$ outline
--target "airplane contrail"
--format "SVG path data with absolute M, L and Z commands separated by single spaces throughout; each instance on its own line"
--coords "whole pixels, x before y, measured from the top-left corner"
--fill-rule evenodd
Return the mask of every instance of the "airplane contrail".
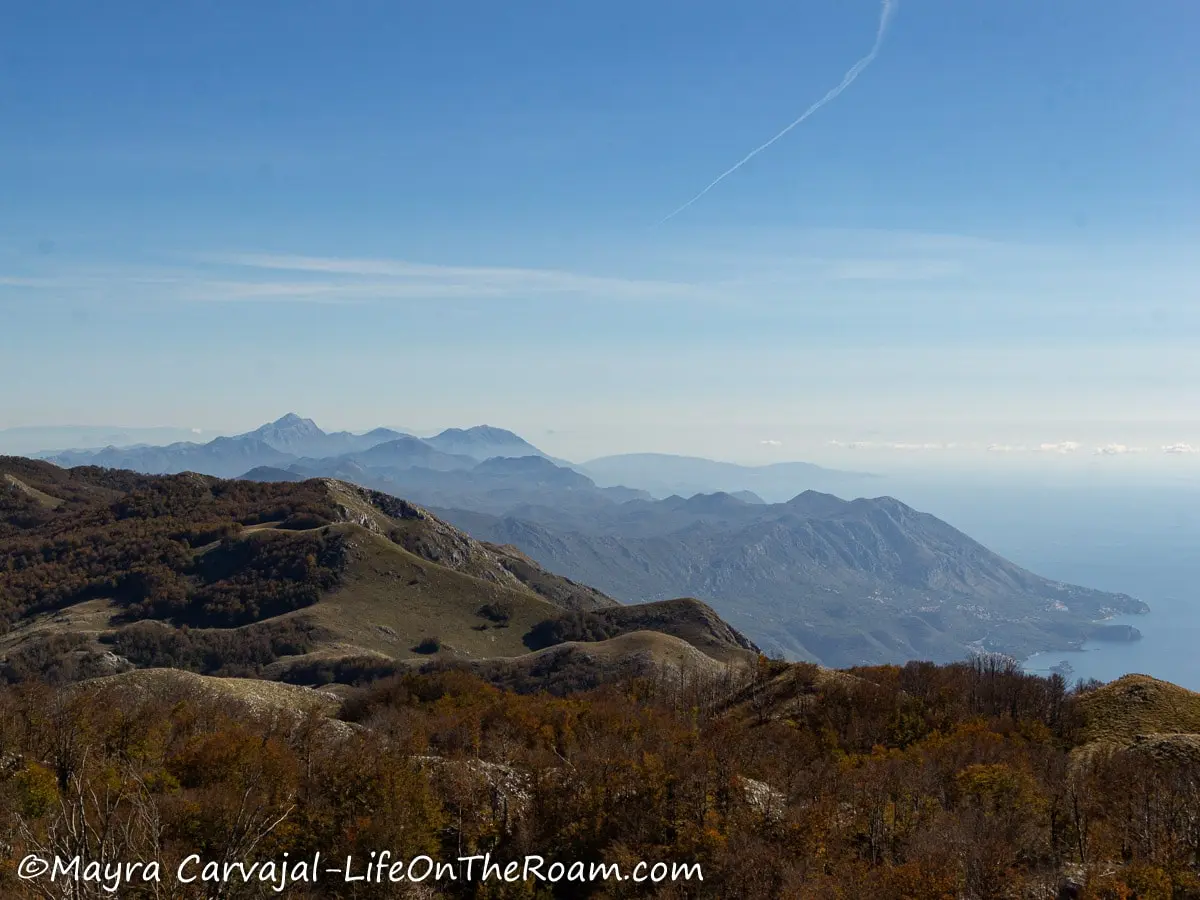
M 853 65 L 847 72 L 840 83 L 807 109 L 803 114 L 766 142 L 752 151 L 734 165 L 724 172 L 688 201 L 661 220 L 660 225 L 671 219 L 691 206 L 727 177 L 736 171 L 753 158 L 776 142 L 838 96 L 853 83 L 856 79 L 875 59 L 881 48 L 898 0 L 883 0 L 881 15 L 874 43 L 869 53 Z

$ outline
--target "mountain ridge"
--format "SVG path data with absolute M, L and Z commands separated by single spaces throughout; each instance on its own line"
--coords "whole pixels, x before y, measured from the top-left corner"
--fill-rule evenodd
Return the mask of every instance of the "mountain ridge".
M 808 491 L 787 503 L 757 506 L 722 497 L 714 507 L 711 497 L 624 504 L 614 518 L 578 521 L 575 528 L 513 516 L 491 516 L 470 511 L 439 509 L 440 515 L 487 540 L 513 544 L 546 567 L 594 585 L 618 599 L 646 601 L 672 594 L 700 596 L 760 644 L 793 656 L 836 667 L 916 658 L 950 662 L 976 650 L 1003 652 L 1022 657 L 1039 649 L 1073 649 L 1100 627 L 1092 622 L 1118 612 L 1145 612 L 1146 604 L 1127 595 L 1103 592 L 1042 578 L 1009 562 L 943 521 L 888 497 L 848 501 Z
M 10 678 L 57 671 L 59 677 L 110 673 L 133 665 L 177 667 L 207 675 L 317 670 L 341 660 L 359 667 L 520 656 L 580 634 L 577 624 L 604 612 L 605 638 L 649 628 L 695 642 L 701 651 L 724 660 L 753 657 L 756 648 L 700 602 L 685 599 L 641 613 L 605 613 L 620 604 L 598 591 L 545 570 L 515 549 L 480 542 L 408 501 L 332 478 L 294 483 L 231 481 L 195 474 L 156 476 L 93 468 L 65 470 L 44 462 L 0 457 L 0 620 L 0 665 Z M 89 546 L 88 555 L 53 553 L 48 547 Z
M 709 493 L 747 491 L 777 502 L 793 495 L 800 485 L 831 491 L 864 490 L 878 477 L 874 474 L 833 469 L 806 462 L 783 462 L 749 466 L 692 456 L 663 453 L 625 453 L 593 459 L 574 466 L 602 486 L 620 484 L 643 489 L 659 495 Z
M 166 475 L 191 470 L 220 477 L 234 477 L 258 467 L 337 458 L 367 451 L 378 445 L 405 439 L 416 441 L 451 457 L 463 457 L 458 465 L 462 468 L 494 458 L 543 457 L 561 468 L 570 468 L 592 479 L 598 488 L 665 495 L 670 493 L 757 492 L 778 493 L 781 488 L 834 487 L 844 488 L 873 476 L 824 468 L 804 461 L 752 467 L 691 457 L 662 454 L 626 454 L 578 464 L 551 456 L 512 431 L 489 425 L 447 429 L 425 438 L 381 426 L 362 433 L 324 431 L 312 420 L 291 412 L 244 433 L 215 437 L 203 443 L 191 440 L 158 445 L 146 443 L 124 444 L 108 442 L 101 448 L 47 450 L 38 454 L 62 466 L 97 465 Z M 603 469 L 607 463 L 649 461 L 677 472 L 682 467 L 699 467 L 701 472 L 676 481 L 664 487 L 660 473 L 631 471 L 627 479 L 615 478 Z
M 908 658 L 955 659 L 968 652 L 996 650 L 1022 657 L 1036 651 L 1074 649 L 1089 637 L 1139 638 L 1136 628 L 1118 632 L 1092 623 L 1116 612 L 1141 612 L 1146 606 L 1130 597 L 1052 583 L 1010 564 L 950 526 L 889 497 L 844 499 L 817 484 L 787 495 L 782 502 L 761 502 L 762 495 L 737 496 L 731 489 L 655 499 L 645 492 L 596 482 L 582 467 L 564 468 L 543 454 L 482 459 L 441 451 L 426 439 L 405 435 L 336 457 L 295 459 L 264 443 L 260 437 L 311 440 L 319 428 L 291 413 L 257 433 L 177 448 L 187 469 L 201 469 L 217 449 L 236 460 L 220 472 L 262 481 L 337 477 L 389 495 L 409 497 L 492 544 L 514 546 L 539 565 L 624 600 L 653 600 L 685 595 L 701 597 L 774 652 L 833 665 L 893 662 Z M 510 439 L 512 432 L 482 426 L 449 431 L 451 449 L 471 433 L 481 444 Z M 825 471 L 807 464 L 759 467 L 773 473 Z M 168 468 L 147 448 L 138 452 L 157 470 Z M 127 462 L 117 453 L 91 461 L 114 464 Z M 750 471 L 730 464 L 715 464 L 722 473 Z

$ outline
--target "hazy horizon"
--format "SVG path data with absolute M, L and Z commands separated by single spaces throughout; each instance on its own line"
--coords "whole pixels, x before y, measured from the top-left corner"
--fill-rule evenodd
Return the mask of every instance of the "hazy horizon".
M 606 456 L 635 453 L 657 453 L 695 457 L 752 466 L 786 462 L 806 462 L 829 468 L 921 483 L 942 480 L 1010 480 L 1067 484 L 1088 482 L 1115 486 L 1171 483 L 1200 485 L 1200 457 L 1189 444 L 1144 446 L 1074 441 L 1031 441 L 1025 444 L 942 443 L 887 439 L 879 433 L 855 442 L 805 437 L 792 441 L 768 440 L 722 452 L 731 442 L 702 428 L 679 429 L 667 439 L 634 433 L 597 441 L 594 431 L 565 432 L 538 426 L 524 430 L 490 419 L 415 427 L 382 419 L 370 424 L 337 425 L 293 410 L 288 413 L 311 419 L 326 432 L 347 431 L 362 433 L 380 426 L 427 438 L 447 428 L 463 428 L 485 424 L 513 431 L 549 455 L 579 463 Z M 100 437 L 126 437 L 116 444 L 170 444 L 177 441 L 207 442 L 217 437 L 245 433 L 280 417 L 274 415 L 247 425 L 220 429 L 186 428 L 167 424 L 18 426 L 0 430 L 0 453 L 30 454 L 65 449 L 104 446 Z M 66 435 L 94 431 L 98 440 L 70 442 Z
M 1100 464 L 1105 471 L 1191 472 L 1199 455 L 1200 305 L 1197 58 L 1192 45 L 1200 10 L 1185 4 L 1047 5 L 1028 0 L 976 8 L 943 0 L 898 4 L 881 35 L 879 2 L 742 6 L 705 2 L 680 10 L 623 3 L 554 14 L 539 6 L 321 9 L 295 14 L 273 4 L 240 11 L 236 30 L 214 9 L 173 5 L 152 17 L 69 2 L 70 16 L 29 5 L 12 13 L 0 38 L 7 97 L 0 180 L 5 216 L 0 228 L 0 380 L 17 386 L 0 406 L 0 427 L 65 423 L 165 423 L 206 433 L 247 430 L 292 408 L 332 430 L 395 423 L 424 431 L 490 421 L 568 459 L 644 450 L 762 463 L 796 458 L 838 467 L 1061 467 Z M 850 72 L 844 91 L 666 222 L 662 219 L 831 91 Z

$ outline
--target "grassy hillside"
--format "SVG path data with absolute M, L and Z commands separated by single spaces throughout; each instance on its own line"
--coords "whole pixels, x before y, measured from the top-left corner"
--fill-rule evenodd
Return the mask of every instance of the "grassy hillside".
M 516 581 L 493 581 L 439 565 L 408 551 L 387 538 L 356 525 L 342 525 L 335 529 L 345 536 L 349 558 L 338 585 L 319 604 L 296 614 L 337 634 L 340 640 L 363 650 L 380 652 L 395 658 L 422 656 L 413 649 L 425 638 L 438 638 L 440 655 L 473 658 L 516 655 L 527 650 L 522 637 L 538 623 L 561 612 L 557 606 Z M 504 622 L 495 622 L 480 611 L 488 606 L 504 612 Z
M 1189 733 L 1200 734 L 1200 694 L 1146 675 L 1130 674 L 1087 693 L 1081 698 L 1080 705 L 1086 720 L 1085 740 L 1131 743 L 1138 735 L 1171 733 L 1176 734 Z
M 752 661 L 758 654 L 758 648 L 741 634 L 726 623 L 707 605 L 693 598 L 679 598 L 626 606 L 617 606 L 563 615 L 547 623 L 530 637 L 535 647 L 546 643 L 555 644 L 565 640 L 593 640 L 606 639 L 637 632 L 651 631 L 673 636 L 697 648 L 717 661 Z
M 150 476 L 100 469 L 61 470 L 49 464 L 0 458 L 0 610 L 5 624 L 0 642 L 4 673 L 11 681 L 33 676 L 63 680 L 114 673 L 129 667 L 170 666 L 206 674 L 245 675 L 272 673 L 282 678 L 336 660 L 378 660 L 375 664 L 516 657 L 569 637 L 546 639 L 547 625 L 571 615 L 592 615 L 621 609 L 602 593 L 548 572 L 512 548 L 480 543 L 419 507 L 397 498 L 326 478 L 293 483 L 231 482 L 200 475 Z M 648 628 L 678 635 L 718 659 L 745 652 L 746 642 L 706 608 L 682 602 L 614 615 L 597 639 Z
M 544 691 L 560 696 L 639 678 L 686 681 L 719 679 L 729 670 L 731 679 L 737 677 L 729 666 L 680 638 L 654 631 L 634 631 L 604 640 L 585 642 L 569 641 L 535 652 L 508 659 L 492 659 L 473 664 L 469 670 L 491 684 L 521 693 Z

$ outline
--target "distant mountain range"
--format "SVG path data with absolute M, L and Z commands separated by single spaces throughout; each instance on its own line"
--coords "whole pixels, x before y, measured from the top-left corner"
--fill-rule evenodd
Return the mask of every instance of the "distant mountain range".
M 467 468 L 365 466 L 388 443 L 363 454 L 246 473 L 249 479 L 269 481 L 333 476 L 417 501 L 479 539 L 515 547 L 546 568 L 631 603 L 683 596 L 700 596 L 765 649 L 838 667 L 918 658 L 949 662 L 975 651 L 997 651 L 1020 657 L 1040 650 L 1076 648 L 1088 637 L 1135 638 L 1136 630 L 1109 629 L 1095 622 L 1112 614 L 1145 611 L 1145 605 L 1129 596 L 1090 590 L 1041 578 L 998 556 L 944 522 L 889 497 L 848 501 L 820 491 L 804 491 L 785 503 L 766 504 L 756 494 L 709 493 L 653 499 L 648 493 L 618 486 L 600 487 L 585 475 L 541 457 L 494 458 Z
M 660 497 L 674 494 L 689 496 L 698 493 L 726 492 L 731 493 L 749 492 L 771 501 L 783 501 L 805 489 L 854 494 L 870 492 L 877 475 L 830 469 L 806 462 L 786 462 L 760 466 L 747 466 L 695 457 L 655 453 L 631 453 L 594 459 L 576 467 L 601 486 L 626 485 L 637 487 Z
M 451 428 L 425 440 L 430 446 L 444 453 L 467 457 L 480 461 L 496 457 L 509 457 L 514 458 L 532 456 L 549 457 L 540 450 L 514 433 L 503 429 L 483 425 L 465 429 Z M 554 460 L 558 464 L 570 466 L 566 461 Z
M 580 465 L 560 464 L 513 432 L 488 426 L 451 430 L 425 439 L 383 428 L 362 434 L 324 432 L 313 421 L 290 414 L 245 434 L 207 442 L 60 453 L 50 459 L 61 466 L 93 465 L 162 475 L 187 471 L 264 482 L 339 479 L 419 503 L 482 540 L 513 546 L 549 570 L 596 587 L 622 602 L 638 602 L 693 595 L 707 601 L 764 648 L 835 667 L 924 658 L 947 662 L 973 651 L 1001 651 L 1021 658 L 1035 651 L 1078 647 L 1088 637 L 1133 638 L 1138 633 L 1094 624 L 1110 614 L 1145 611 L 1145 605 L 1132 598 L 1049 581 L 1009 563 L 944 522 L 889 497 L 843 501 L 825 486 L 832 484 L 847 494 L 873 484 L 872 476 L 795 463 L 750 468 L 695 458 L 648 454 L 608 457 Z M 666 487 L 727 484 L 728 491 L 686 490 L 663 497 Z
M 842 671 L 763 659 L 755 641 L 692 596 L 631 605 L 550 572 L 513 548 L 477 540 L 418 505 L 331 478 L 264 484 L 187 474 L 160 476 L 0 456 L 0 695 L 3 699 L 6 820 L 25 846 L 82 833 L 133 857 L 181 859 L 202 842 L 206 858 L 237 861 L 263 836 L 272 858 L 305 860 L 314 845 L 351 858 L 368 848 L 547 847 L 554 857 L 605 860 L 615 884 L 641 859 L 685 860 L 702 886 L 656 893 L 700 897 L 1078 897 L 1087 878 L 1115 889 L 1088 896 L 1167 896 L 1137 886 L 1171 882 L 1153 854 L 1162 848 L 1174 874 L 1189 877 L 1195 769 L 1200 763 L 1200 695 L 1140 674 L 1071 690 L 1061 676 L 1038 678 L 991 654 L 964 664 Z M 852 502 L 810 492 L 772 507 L 721 494 L 629 502 L 595 529 L 675 530 L 677 560 L 639 559 L 721 590 L 725 574 L 769 589 L 770 565 L 791 565 L 788 635 L 816 620 L 879 641 L 919 633 L 911 621 L 946 615 L 937 627 L 1015 622 L 1050 632 L 1054 614 L 1076 629 L 1084 611 L 1104 612 L 1104 596 L 1030 577 L 939 522 L 888 498 Z M 496 475 L 560 481 L 564 491 L 589 488 L 580 475 L 518 460 Z M 1077 867 L 1069 829 L 1079 820 L 1098 864 Z M 831 598 L 812 598 L 836 578 L 856 587 Z M 81 896 L 48 889 L 9 896 Z M 541 896 L 597 895 L 586 890 L 541 892 Z M 888 590 L 863 598 L 872 578 Z M 630 553 L 650 544 L 622 538 Z M 1024 620 L 1011 598 L 1026 596 Z
M 73 426 L 23 426 L 0 429 L 0 454 L 13 454 L 29 456 L 67 449 L 95 449 L 111 446 L 162 445 L 195 439 L 197 432 L 190 429 L 167 427 Z
M 0 438 L 22 432 L 23 453 L 34 453 L 63 466 L 94 465 L 160 475 L 191 471 L 221 477 L 236 477 L 259 467 L 286 469 L 296 463 L 305 471 L 330 470 L 333 460 L 364 467 L 400 470 L 418 468 L 440 471 L 466 470 L 491 458 L 539 457 L 587 476 L 599 488 L 621 488 L 660 497 L 727 491 L 751 501 L 783 501 L 806 489 L 853 495 L 870 492 L 875 476 L 829 469 L 801 461 L 754 467 L 670 454 L 636 453 L 605 457 L 578 464 L 555 458 L 511 431 L 487 425 L 448 429 L 425 439 L 391 428 L 377 428 L 363 433 L 325 432 L 313 420 L 291 413 L 251 431 L 204 442 L 187 439 L 178 429 L 145 430 L 17 429 L 0 432 Z M 143 438 L 154 434 L 177 439 L 156 444 Z M 95 442 L 103 436 L 111 438 L 98 447 Z M 62 439 L 55 450 L 51 437 Z
M 310 467 L 314 461 L 344 458 L 360 464 L 392 468 L 410 468 L 418 466 L 435 470 L 466 469 L 493 456 L 546 455 L 514 433 L 485 425 L 467 429 L 450 429 L 425 440 L 384 427 L 361 434 L 346 432 L 326 433 L 311 420 L 291 413 L 252 431 L 229 437 L 220 437 L 206 443 L 179 441 L 162 446 L 106 446 L 102 449 L 72 450 L 44 454 L 44 458 L 66 467 L 85 465 L 127 469 L 150 474 L 173 474 L 189 471 L 221 477 L 234 477 L 263 466 L 281 468 L 304 460 Z
M 258 481 L 300 480 L 315 477 L 337 478 L 413 500 L 424 505 L 466 509 L 498 515 L 530 514 L 549 521 L 558 512 L 572 524 L 577 516 L 608 515 L 619 505 L 633 499 L 651 500 L 649 493 L 623 487 L 599 488 L 587 476 L 539 456 L 495 457 L 479 462 L 468 457 L 442 453 L 413 437 L 377 445 L 368 451 L 323 459 L 304 459 L 284 465 L 260 466 L 244 473 L 241 478 Z
M 328 457 L 366 450 L 379 444 L 409 436 L 387 428 L 378 428 L 363 434 L 356 434 L 344 431 L 327 434 L 310 419 L 302 418 L 294 414 L 289 414 L 277 420 L 239 437 L 258 440 L 278 451 L 299 457 Z
M 1146 612 L 1145 604 L 1129 596 L 1093 590 L 1044 579 L 1007 561 L 942 521 L 889 497 L 848 501 L 809 490 L 782 504 L 753 504 L 724 493 L 628 502 L 607 511 L 573 515 L 564 509 L 526 507 L 520 514 L 499 517 L 466 510 L 439 509 L 440 516 L 484 541 L 515 546 L 548 569 L 592 585 L 629 603 L 683 595 L 701 597 L 765 649 L 838 667 L 914 659 L 955 660 L 973 650 L 1002 652 L 1021 658 L 1039 649 L 1077 647 L 1087 638 L 1136 640 L 1136 628 L 1095 624 L 1112 614 Z
M 753 663 L 758 648 L 692 597 L 639 606 L 623 606 L 600 592 L 551 573 L 513 549 L 482 544 L 409 502 L 328 478 L 297 484 L 253 485 L 194 475 L 150 476 L 88 468 L 66 471 L 41 461 L 0 456 L 0 613 L 6 625 L 0 637 L 0 682 L 30 675 L 72 680 L 138 667 L 186 669 L 204 674 L 249 675 L 302 683 L 321 683 L 321 673 L 391 674 L 435 659 L 480 667 L 501 681 L 523 680 L 533 689 L 568 682 L 586 687 L 615 677 L 674 665 L 720 673 L 724 664 Z M 84 540 L 89 554 L 28 554 L 29 547 Z M 204 543 L 215 527 L 222 540 Z

